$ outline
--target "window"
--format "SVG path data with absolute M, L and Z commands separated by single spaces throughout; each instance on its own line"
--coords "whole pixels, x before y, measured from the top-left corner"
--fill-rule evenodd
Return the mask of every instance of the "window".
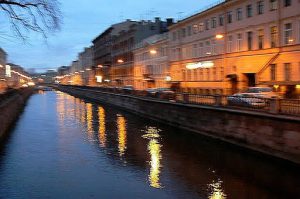
M 257 12 L 259 15 L 264 13 L 264 1 L 258 1 L 257 4 Z
M 196 34 L 198 33 L 198 25 L 194 24 L 196 25 L 193 25 L 193 33 Z
M 271 27 L 271 48 L 275 48 L 277 45 L 278 31 L 276 26 L 272 26 L 274 27 Z
M 271 81 L 275 81 L 276 79 L 276 64 L 271 64 L 270 67 L 270 72 L 271 78 L 270 76 L 271 80 Z
M 247 12 L 247 16 L 248 18 L 253 16 L 252 5 L 250 4 L 249 6 L 248 4 L 246 8 Z
M 192 29 L 191 26 L 188 26 L 187 29 L 187 35 L 190 36 L 191 36 Z
M 212 17 L 211 24 L 211 28 L 216 28 L 217 22 L 215 16 L 213 19 Z
M 228 44 L 227 49 L 228 53 L 231 53 L 232 51 L 233 40 L 233 36 L 231 35 L 229 36 L 228 37 Z
M 182 28 L 181 31 L 182 38 L 186 37 L 186 29 L 184 28 Z
M 197 57 L 198 45 L 197 44 L 193 44 L 193 52 L 192 53 L 194 58 Z
M 284 7 L 292 6 L 291 5 L 291 0 L 283 0 Z
M 206 47 L 206 55 L 211 55 L 211 48 L 210 41 L 206 41 L 205 43 Z
M 261 28 L 258 32 L 258 47 L 259 49 L 263 49 L 264 47 L 264 30 L 262 29 Z
M 289 63 L 285 63 L 284 66 L 285 80 L 285 81 L 289 81 L 290 80 L 291 72 L 291 64 Z
M 203 51 L 203 43 L 199 43 L 199 55 L 202 56 L 203 56 L 204 52 Z
M 292 32 L 292 24 L 290 23 L 286 23 L 288 24 L 285 24 L 284 37 L 284 41 L 286 45 L 291 44 L 293 43 Z
M 176 32 L 173 32 L 173 41 L 177 40 L 177 36 Z
M 277 0 L 270 0 L 270 9 L 271 11 L 276 10 L 277 10 L 278 4 L 277 5 Z
M 213 56 L 215 54 L 217 54 L 216 42 L 213 38 L 213 40 L 211 40 L 212 46 L 212 52 Z
M 240 33 L 238 34 L 237 35 L 237 51 L 241 51 L 242 49 L 242 34 Z
M 224 15 L 219 15 L 219 26 L 223 26 L 224 24 Z
M 199 31 L 202 32 L 204 31 L 204 23 L 200 23 L 199 26 Z
M 227 21 L 228 23 L 232 23 L 232 12 L 228 12 L 227 15 Z
M 240 8 L 239 7 L 236 11 L 236 18 L 238 21 L 242 20 L 242 9 Z
M 206 20 L 205 25 L 205 29 L 208 30 L 209 30 L 209 20 Z
M 247 32 L 247 36 L 248 46 L 248 50 L 252 50 L 253 35 L 253 33 L 251 32 Z

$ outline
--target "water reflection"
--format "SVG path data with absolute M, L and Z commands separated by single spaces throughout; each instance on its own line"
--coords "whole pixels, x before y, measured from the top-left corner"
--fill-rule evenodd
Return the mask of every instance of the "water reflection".
M 300 175 L 298 170 L 286 165 L 282 166 L 275 161 L 270 161 L 263 157 L 203 137 L 143 119 L 121 111 L 113 107 L 90 103 L 59 92 L 47 92 L 44 96 L 34 95 L 25 112 L 30 112 L 23 117 L 25 121 L 21 123 L 13 135 L 20 136 L 18 142 L 13 141 L 9 143 L 6 152 L 8 158 L 2 158 L 6 166 L 0 166 L 0 198 L 19 198 L 14 196 L 15 192 L 26 193 L 39 193 L 34 197 L 26 198 L 89 198 L 93 193 L 93 198 L 206 198 L 210 199 L 249 198 L 298 198 L 300 191 L 294 187 L 299 183 Z M 40 100 L 47 101 L 44 106 L 49 108 L 49 114 L 42 115 L 37 111 Z M 45 185 L 49 185 L 50 189 L 45 189 Z M 33 129 L 31 122 L 36 124 Z M 22 182 L 15 180 L 22 178 Z M 33 181 L 36 186 L 31 186 Z M 47 121 L 45 126 L 43 121 Z
M 87 103 L 86 106 L 86 115 L 87 127 L 87 131 L 89 140 L 92 140 L 93 138 L 93 132 L 94 134 L 93 125 L 93 114 L 92 105 L 91 103 Z
M 99 108 L 98 106 L 98 114 L 99 122 L 98 137 L 100 144 L 101 147 L 106 147 L 106 131 L 105 116 L 105 112 L 104 108 L 100 106 Z
M 161 130 L 154 127 L 148 127 L 145 133 L 142 137 L 148 139 L 149 139 L 148 148 L 148 150 L 150 154 L 151 159 L 150 162 L 150 167 L 151 165 L 149 177 L 150 186 L 156 188 L 162 188 L 161 184 L 160 183 L 160 179 L 161 161 L 162 157 L 161 153 L 161 149 L 162 145 L 159 143 L 159 139 L 160 137 L 159 133 Z
M 225 199 L 227 198 L 225 193 L 224 192 L 222 188 L 222 181 L 217 181 L 219 182 L 214 182 L 211 184 L 209 184 L 209 189 L 211 194 L 209 195 L 209 199 Z
M 127 140 L 126 123 L 125 117 L 120 114 L 117 115 L 117 120 L 118 136 L 118 143 L 119 155 L 122 156 L 124 155 L 126 148 Z

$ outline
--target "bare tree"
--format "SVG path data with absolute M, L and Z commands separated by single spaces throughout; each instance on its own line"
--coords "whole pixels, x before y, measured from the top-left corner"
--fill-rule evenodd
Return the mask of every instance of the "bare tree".
M 45 38 L 49 33 L 60 29 L 61 19 L 61 13 L 59 8 L 59 4 L 57 0 L 0 0 L 0 11 L 2 10 L 6 15 L 15 34 L 22 39 L 26 40 L 25 32 L 27 33 L 31 31 L 41 33 Z

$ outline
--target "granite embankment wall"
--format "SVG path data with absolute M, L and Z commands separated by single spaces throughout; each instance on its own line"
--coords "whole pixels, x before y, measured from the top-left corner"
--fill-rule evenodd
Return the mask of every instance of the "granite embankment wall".
M 292 161 L 300 164 L 300 118 L 249 111 L 239 110 L 234 110 L 227 108 L 194 105 L 177 103 L 127 95 L 109 93 L 92 90 L 73 87 L 65 87 L 58 87 L 62 91 L 72 95 L 114 105 L 134 113 L 184 129 L 199 133 L 228 142 L 274 156 Z
M 0 139 L 9 131 L 10 127 L 12 127 L 14 123 L 21 113 L 25 105 L 27 100 L 31 95 L 33 93 L 33 89 L 29 88 L 24 89 L 18 90 L 6 96 L 3 93 L 0 97 Z

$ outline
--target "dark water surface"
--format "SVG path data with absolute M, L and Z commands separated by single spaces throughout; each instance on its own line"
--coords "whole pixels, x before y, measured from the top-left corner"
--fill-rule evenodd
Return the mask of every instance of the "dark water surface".
M 122 198 L 207 198 L 211 199 L 278 198 L 300 198 L 300 169 L 294 165 L 251 152 L 198 135 L 167 126 L 127 113 L 116 108 L 87 102 L 59 92 L 47 92 L 32 96 L 23 114 L 8 138 L 2 144 L 0 152 L 0 198 Z

